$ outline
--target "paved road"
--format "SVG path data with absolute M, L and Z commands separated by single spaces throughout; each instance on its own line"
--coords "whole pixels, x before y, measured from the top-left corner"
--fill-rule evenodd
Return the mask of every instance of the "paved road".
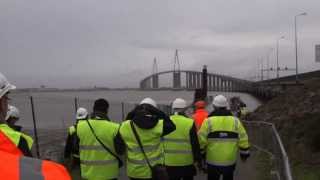
M 250 157 L 246 163 L 244 163 L 239 160 L 236 170 L 235 175 L 235 180 L 259 180 L 257 172 L 255 165 L 257 164 L 255 162 L 257 158 L 255 155 L 254 151 L 251 157 Z M 125 170 L 126 169 L 122 168 L 121 173 L 119 180 L 128 180 L 128 179 L 125 174 Z M 206 175 L 202 173 L 197 175 L 195 179 L 196 180 L 206 180 Z M 76 180 L 81 178 L 78 176 L 75 176 L 72 178 Z M 75 174 L 74 172 L 73 174 Z

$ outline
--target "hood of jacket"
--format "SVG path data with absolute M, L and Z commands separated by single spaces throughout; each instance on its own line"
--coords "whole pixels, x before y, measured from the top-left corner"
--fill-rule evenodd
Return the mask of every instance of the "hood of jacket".
M 151 129 L 155 127 L 158 123 L 160 119 L 164 119 L 169 118 L 167 115 L 158 109 L 148 104 L 141 104 L 143 105 L 138 105 L 133 111 L 128 114 L 127 119 L 132 120 L 139 128 L 146 129 Z
M 226 109 L 217 109 L 213 111 L 213 113 L 212 111 L 208 117 L 215 116 L 233 116 L 232 112 L 230 110 Z

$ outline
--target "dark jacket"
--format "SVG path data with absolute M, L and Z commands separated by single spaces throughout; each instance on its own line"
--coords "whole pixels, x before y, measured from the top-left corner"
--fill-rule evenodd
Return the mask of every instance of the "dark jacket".
M 126 119 L 128 120 L 132 120 L 139 128 L 146 129 L 150 129 L 154 127 L 158 124 L 158 121 L 162 119 L 163 121 L 163 130 L 162 137 L 172 132 L 176 129 L 175 124 L 171 121 L 170 117 L 160 110 L 148 104 L 141 104 L 143 105 L 138 105 L 134 110 L 129 113 L 128 114 Z

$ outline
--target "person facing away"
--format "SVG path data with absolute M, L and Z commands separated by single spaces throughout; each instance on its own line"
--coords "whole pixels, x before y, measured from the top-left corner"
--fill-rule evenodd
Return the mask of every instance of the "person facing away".
M 208 113 L 206 109 L 205 110 L 206 106 L 206 102 L 201 100 L 196 102 L 195 103 L 195 111 L 193 115 L 192 116 L 193 120 L 194 119 L 197 130 L 199 130 L 204 120 L 208 117 Z
M 165 164 L 170 180 L 193 180 L 193 178 L 196 174 L 196 169 L 193 163 L 197 162 L 201 166 L 201 156 L 200 149 L 195 122 L 191 119 L 185 116 L 184 111 L 187 106 L 187 104 L 185 100 L 178 98 L 172 102 L 173 115 L 170 116 L 170 118 L 175 125 L 176 126 L 176 130 L 167 135 L 163 137 L 163 146 L 165 155 L 164 160 Z
M 131 126 L 134 126 L 140 139 L 145 152 L 152 166 L 159 164 L 163 164 L 163 154 L 161 144 L 161 138 L 175 130 L 175 125 L 165 113 L 157 109 L 157 104 L 153 99 L 149 98 L 144 98 L 140 103 L 135 109 L 128 114 L 127 120 L 123 122 L 120 128 L 120 133 L 123 140 L 126 146 L 126 150 L 127 172 L 128 177 L 132 180 L 146 179 L 152 179 L 152 176 L 150 168 L 148 165 L 136 139 Z
M 22 128 L 23 127 L 15 124 L 20 120 L 20 114 L 19 110 L 15 106 L 9 105 L 8 108 L 8 110 L 6 118 L 7 125 L 12 129 L 16 131 L 21 133 L 21 136 L 26 140 L 30 153 L 32 148 L 33 142 L 33 138 L 25 133 L 21 132 Z
M 250 147 L 246 131 L 241 122 L 238 118 L 233 116 L 231 112 L 227 109 L 228 105 L 227 99 L 223 95 L 219 95 L 214 98 L 213 102 L 214 110 L 209 116 L 209 118 L 205 120 L 198 133 L 201 149 L 205 151 L 206 155 L 206 159 L 208 174 L 208 180 L 219 180 L 222 175 L 224 180 L 232 180 L 235 168 L 238 155 L 238 151 L 240 148 L 240 157 L 244 162 L 250 155 L 249 149 Z
M 0 165 L 0 179 L 20 180 L 27 179 L 40 179 L 53 180 L 57 179 L 64 180 L 71 180 L 70 175 L 63 166 L 53 162 L 44 160 L 41 160 L 25 156 L 28 149 L 27 143 L 21 135 L 21 133 L 14 130 L 7 125 L 5 120 L 7 116 L 8 110 L 8 99 L 9 101 L 8 92 L 16 88 L 15 86 L 10 84 L 6 78 L 0 72 Z
M 124 145 L 120 138 L 118 133 L 120 125 L 116 123 L 110 121 L 108 117 L 108 113 L 109 105 L 108 101 L 104 99 L 99 99 L 94 102 L 93 112 L 89 120 L 83 120 L 78 122 L 76 132 L 79 139 L 80 162 L 81 172 L 81 177 L 85 179 L 117 179 L 119 175 L 119 167 L 120 163 L 114 155 L 122 154 L 124 149 Z M 111 153 L 105 148 L 107 148 L 113 153 Z
M 67 163 L 68 161 L 71 169 L 76 168 L 77 168 L 80 166 L 79 147 L 79 139 L 78 139 L 76 131 L 77 131 L 77 126 L 78 122 L 83 120 L 87 120 L 89 115 L 87 109 L 81 107 L 77 109 L 76 116 L 76 123 L 68 128 L 68 134 L 65 147 L 64 153 L 64 157 Z

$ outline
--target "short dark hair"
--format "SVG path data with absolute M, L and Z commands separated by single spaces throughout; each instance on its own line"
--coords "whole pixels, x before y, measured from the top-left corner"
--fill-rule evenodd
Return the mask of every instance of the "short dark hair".
M 108 101 L 102 98 L 98 99 L 94 102 L 94 104 L 93 111 L 95 112 L 97 111 L 104 112 L 108 110 L 109 106 L 109 105 Z

